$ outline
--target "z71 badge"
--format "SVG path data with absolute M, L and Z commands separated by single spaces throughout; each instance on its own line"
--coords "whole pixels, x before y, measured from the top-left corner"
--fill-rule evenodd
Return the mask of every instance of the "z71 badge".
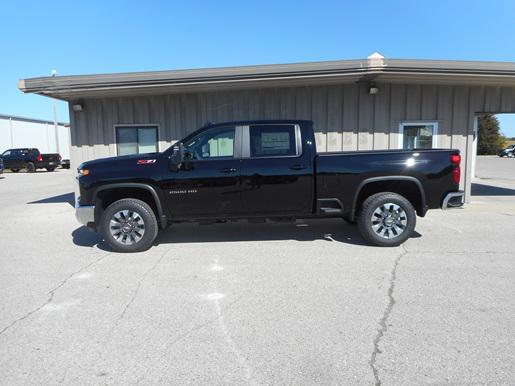
M 142 159 L 137 161 L 137 165 L 147 165 L 154 164 L 156 161 L 156 159 Z
M 197 193 L 197 189 L 183 189 L 181 190 L 170 190 L 169 193 L 172 194 L 192 194 Z

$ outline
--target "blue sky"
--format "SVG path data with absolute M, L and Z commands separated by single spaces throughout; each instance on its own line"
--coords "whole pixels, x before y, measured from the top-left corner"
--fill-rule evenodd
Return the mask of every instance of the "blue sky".
M 265 1 L 149 1 L 28 1 L 0 0 L 2 20 L 0 24 L 0 113 L 28 116 L 48 119 L 52 118 L 51 100 L 40 96 L 22 94 L 17 88 L 17 79 L 48 75 L 54 67 L 60 75 L 152 70 L 309 61 L 364 58 L 376 50 L 391 58 L 444 59 L 515 61 L 515 0 L 495 1 L 394 1 Z M 515 116 L 502 121 L 502 129 L 508 135 L 515 136 Z M 68 120 L 66 105 L 59 102 L 59 120 Z

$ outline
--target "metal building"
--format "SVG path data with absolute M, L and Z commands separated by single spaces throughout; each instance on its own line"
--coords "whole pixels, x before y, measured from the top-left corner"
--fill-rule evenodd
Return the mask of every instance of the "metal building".
M 39 94 L 68 101 L 71 121 L 71 167 L 76 167 L 81 161 L 131 152 L 143 152 L 166 149 L 170 144 L 206 123 L 234 120 L 287 118 L 314 120 L 318 151 L 360 150 L 423 147 L 458 148 L 462 151 L 463 185 L 469 195 L 475 150 L 476 116 L 481 113 L 515 113 L 515 63 L 411 60 L 386 59 L 377 53 L 364 60 L 355 60 L 188 70 L 33 78 L 20 81 L 19 87 L 23 92 Z
M 54 122 L 31 118 L 0 114 L 0 155 L 6 150 L 12 148 L 38 148 L 41 153 L 60 153 L 63 159 L 70 159 L 70 145 L 69 124 L 60 122 L 57 122 L 57 136 L 55 128 Z

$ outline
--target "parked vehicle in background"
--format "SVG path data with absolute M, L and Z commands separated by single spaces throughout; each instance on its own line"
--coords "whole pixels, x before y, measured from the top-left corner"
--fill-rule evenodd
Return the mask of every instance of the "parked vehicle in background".
M 4 164 L 2 159 L 0 156 L 0 173 L 1 175 L 4 171 Z
M 58 153 L 46 154 L 41 154 L 37 148 L 18 148 L 16 149 L 11 149 L 7 150 L 0 156 L 3 160 L 5 169 L 9 169 L 13 172 L 17 172 L 22 169 L 26 169 L 30 173 L 34 172 L 38 169 L 42 169 L 43 168 L 50 172 L 55 170 L 61 164 L 61 157 Z
M 209 125 L 193 133 L 163 153 L 137 154 L 89 161 L 79 165 L 77 178 L 80 192 L 76 205 L 76 216 L 80 222 L 96 230 L 114 250 L 122 252 L 141 251 L 151 246 L 159 230 L 174 222 L 193 221 L 223 221 L 240 219 L 285 221 L 300 218 L 342 218 L 357 224 L 362 236 L 370 243 L 381 246 L 397 246 L 411 236 L 415 228 L 416 215 L 424 216 L 428 209 L 460 207 L 463 203 L 463 192 L 459 190 L 461 157 L 458 150 L 426 149 L 317 153 L 312 121 L 277 120 L 273 121 L 243 121 Z
M 499 157 L 515 157 L 515 144 L 513 145 L 511 145 L 506 148 L 499 151 Z
M 61 161 L 61 168 L 64 169 L 70 169 L 70 160 L 68 159 L 64 159 L 62 160 Z

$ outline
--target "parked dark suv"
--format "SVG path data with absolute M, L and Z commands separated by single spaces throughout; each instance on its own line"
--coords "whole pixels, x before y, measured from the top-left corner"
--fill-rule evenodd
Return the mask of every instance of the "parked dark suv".
M 0 156 L 3 160 L 5 169 L 9 169 L 14 172 L 17 172 L 22 169 L 26 169 L 28 173 L 34 172 L 38 169 L 44 168 L 50 172 L 55 170 L 60 164 L 61 160 L 61 156 L 57 153 L 53 154 L 41 154 L 37 148 L 18 148 L 16 149 L 11 149 L 7 150 Z

